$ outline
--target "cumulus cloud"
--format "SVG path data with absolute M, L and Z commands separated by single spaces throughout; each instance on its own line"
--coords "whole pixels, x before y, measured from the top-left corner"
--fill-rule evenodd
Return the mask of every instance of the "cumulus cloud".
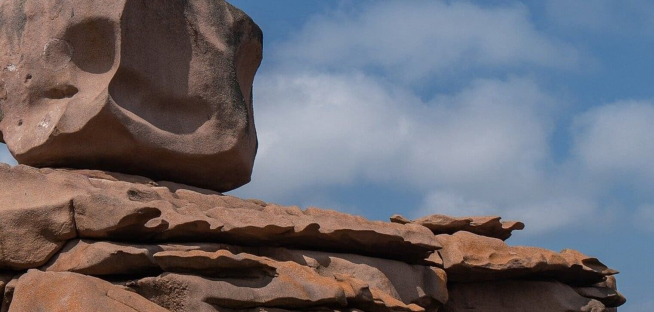
M 597 107 L 579 116 L 575 122 L 574 136 L 575 140 L 575 153 L 581 159 L 583 163 L 591 172 L 604 175 L 611 178 L 627 175 L 629 177 L 639 177 L 650 181 L 654 180 L 654 167 L 652 163 L 654 156 L 654 106 L 651 102 L 641 101 L 623 101 Z
M 415 86 L 438 83 L 438 79 L 427 78 L 470 70 L 503 68 L 505 74 L 520 66 L 557 68 L 576 66 L 579 56 L 575 49 L 537 31 L 529 19 L 529 11 L 522 5 L 481 7 L 467 2 L 420 1 L 416 2 L 385 1 L 366 4 L 357 12 L 339 12 L 314 18 L 286 42 L 273 47 L 272 65 L 256 79 L 256 118 L 260 144 L 252 183 L 234 193 L 243 196 L 257 196 L 267 200 L 304 203 L 325 201 L 319 190 L 339 186 L 356 187 L 357 183 L 373 183 L 390 188 L 409 188 L 423 194 L 423 205 L 414 208 L 413 215 L 429 213 L 468 214 L 499 214 L 532 222 L 535 229 L 546 229 L 563 225 L 575 218 L 592 213 L 598 207 L 593 201 L 571 190 L 571 179 L 551 171 L 550 143 L 556 120 L 557 101 L 532 78 L 511 74 L 489 79 L 470 79 L 459 89 L 440 92 L 425 98 Z M 344 206 L 330 201 L 333 206 Z
M 528 226 L 530 234 L 537 233 L 562 227 L 573 222 L 579 223 L 579 219 L 588 222 L 599 218 L 594 216 L 599 210 L 598 204 L 587 198 L 576 194 L 560 193 L 550 187 L 539 196 L 533 196 L 526 198 L 516 198 L 498 207 L 497 201 L 481 201 L 477 193 L 467 194 L 468 198 L 451 190 L 442 190 L 431 192 L 426 196 L 422 205 L 412 216 L 416 218 L 430 214 L 442 214 L 454 216 L 461 216 L 498 215 L 508 219 L 524 221 Z
M 546 170 L 552 159 L 549 145 L 555 122 L 556 100 L 533 79 L 511 74 L 489 79 L 470 79 L 459 89 L 440 92 L 426 97 L 417 90 L 423 85 L 438 84 L 437 76 L 452 76 L 467 70 L 494 70 L 501 67 L 505 74 L 520 66 L 559 68 L 576 66 L 579 53 L 573 48 L 539 32 L 530 21 L 528 9 L 521 4 L 483 7 L 465 2 L 423 1 L 410 2 L 384 1 L 368 3 L 355 12 L 342 11 L 315 17 L 286 42 L 273 47 L 273 68 L 257 77 L 256 88 L 257 105 L 256 116 L 260 147 L 251 184 L 236 192 L 239 196 L 251 194 L 270 200 L 306 202 L 323 188 L 371 183 L 391 188 L 409 188 L 424 195 L 423 205 L 413 208 L 421 213 L 480 214 L 494 213 L 528 217 L 542 224 L 566 223 L 573 211 L 590 211 L 594 206 L 562 192 L 560 202 L 578 209 L 545 218 L 544 206 L 552 206 L 555 202 L 547 197 L 558 188 L 548 186 L 553 178 Z
M 551 128 L 549 116 L 537 113 L 553 101 L 528 79 L 512 78 L 504 81 L 488 80 L 476 80 L 470 87 L 452 95 L 442 96 L 425 103 L 409 91 L 389 86 L 363 74 L 335 74 L 299 73 L 265 76 L 257 86 L 258 96 L 265 99 L 257 111 L 257 121 L 261 143 L 256 166 L 254 184 L 280 174 L 282 167 L 288 179 L 276 184 L 280 188 L 293 189 L 309 186 L 351 182 L 360 177 L 379 181 L 400 179 L 419 188 L 445 182 L 455 185 L 486 184 L 488 180 L 504 173 L 507 177 L 500 185 L 519 177 L 521 181 L 513 186 L 518 187 L 528 177 L 534 174 L 534 168 L 548 155 L 547 138 Z
M 534 229 L 542 229 L 555 225 L 562 225 L 594 209 L 593 205 L 549 186 L 552 179 L 546 171 L 550 156 L 548 144 L 553 130 L 552 107 L 556 106 L 555 100 L 530 79 L 514 77 L 503 80 L 474 80 L 468 87 L 450 94 L 441 94 L 428 101 L 423 101 L 410 90 L 386 84 L 382 79 L 360 73 L 327 73 L 301 71 L 297 72 L 266 73 L 260 77 L 256 86 L 259 102 L 256 114 L 260 145 L 252 183 L 235 193 L 244 196 L 255 196 L 274 201 L 287 201 L 290 197 L 297 203 L 311 203 L 317 189 L 335 186 L 354 186 L 358 183 L 375 183 L 393 187 L 409 187 L 426 195 L 418 213 L 477 214 L 499 214 L 534 222 Z M 556 191 L 562 198 L 550 199 Z M 555 206 L 561 213 L 551 214 Z M 330 202 L 331 207 L 340 207 L 338 203 Z
M 514 68 L 525 64 L 545 67 L 568 68 L 576 65 L 579 59 L 579 52 L 572 47 L 547 36 L 536 30 L 530 21 L 528 9 L 523 5 L 515 3 L 507 6 L 483 7 L 467 2 L 421 1 L 384 1 L 369 4 L 354 13 L 340 12 L 314 18 L 290 41 L 278 48 L 275 55 L 288 63 L 298 63 L 332 69 L 352 66 L 378 68 L 383 70 L 390 76 L 412 81 L 435 75 L 453 75 L 468 70 L 483 68 Z

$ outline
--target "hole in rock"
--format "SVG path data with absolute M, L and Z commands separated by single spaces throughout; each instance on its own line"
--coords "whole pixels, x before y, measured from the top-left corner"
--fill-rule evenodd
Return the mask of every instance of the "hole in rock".
M 100 74 L 108 72 L 113 66 L 115 58 L 116 31 L 118 27 L 110 20 L 99 18 L 85 20 L 68 28 L 64 37 L 72 46 L 74 51 L 72 58 L 73 63 L 83 71 L 96 74 Z
M 151 0 L 127 0 L 121 20 L 122 31 L 120 57 L 121 61 L 120 66 L 109 85 L 109 94 L 117 105 L 141 118 L 154 127 L 175 134 L 186 134 L 193 133 L 207 121 L 207 116 L 213 116 L 209 101 L 189 93 L 189 82 L 190 64 L 193 56 L 192 52 L 191 37 L 185 11 L 188 7 L 181 1 Z M 160 17 L 167 16 L 166 20 Z
M 75 86 L 67 85 L 64 87 L 58 87 L 49 89 L 44 92 L 44 97 L 51 99 L 58 99 L 71 98 L 79 92 L 79 91 Z

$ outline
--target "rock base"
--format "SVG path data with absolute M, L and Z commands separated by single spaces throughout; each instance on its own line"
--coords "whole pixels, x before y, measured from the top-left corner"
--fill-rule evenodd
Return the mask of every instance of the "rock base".
M 498 217 L 453 218 L 436 215 L 413 221 L 395 215 L 390 222 L 379 222 L 333 211 L 311 208 L 305 210 L 227 196 L 215 192 L 163 181 L 155 181 L 142 177 L 90 170 L 38 169 L 25 166 L 0 165 L 0 293 L 4 293 L 1 311 L 449 311 L 613 311 L 626 300 L 617 290 L 613 271 L 596 259 L 571 250 L 556 252 L 538 248 L 509 246 L 503 241 L 525 225 L 518 222 L 501 222 Z

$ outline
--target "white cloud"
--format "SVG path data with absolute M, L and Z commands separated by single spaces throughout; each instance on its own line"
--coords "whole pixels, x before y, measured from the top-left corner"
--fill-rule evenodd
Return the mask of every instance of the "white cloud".
M 575 153 L 583 163 L 592 173 L 602 175 L 612 179 L 618 177 L 637 177 L 654 182 L 654 167 L 652 163 L 654 156 L 654 106 L 651 102 L 639 101 L 625 101 L 597 107 L 590 110 L 577 118 L 574 131 L 575 143 Z
M 455 74 L 479 68 L 515 68 L 522 64 L 561 68 L 571 68 L 579 61 L 578 51 L 572 47 L 547 36 L 537 30 L 530 21 L 528 9 L 520 4 L 497 7 L 483 7 L 467 2 L 421 1 L 384 1 L 375 2 L 352 14 L 342 12 L 314 18 L 290 41 L 279 47 L 275 55 L 289 64 L 297 63 L 330 68 L 364 67 L 381 68 L 390 76 L 404 79 L 412 82 L 436 74 Z
M 558 104 L 533 79 L 511 75 L 493 79 L 476 79 L 465 82 L 463 89 L 439 93 L 428 99 L 421 98 L 413 88 L 435 82 L 430 77 L 443 75 L 452 76 L 467 70 L 500 68 L 508 73 L 520 66 L 565 68 L 577 65 L 578 53 L 574 48 L 547 37 L 534 28 L 525 5 L 482 7 L 466 2 L 420 1 L 411 2 L 385 1 L 364 5 L 362 10 L 352 14 L 340 12 L 314 18 L 289 41 L 273 47 L 273 70 L 259 74 L 256 81 L 256 118 L 260 144 L 252 182 L 234 193 L 243 196 L 256 196 L 266 200 L 301 203 L 322 202 L 319 189 L 340 186 L 356 187 L 357 183 L 373 183 L 391 188 L 409 188 L 425 195 L 421 212 L 436 212 L 435 207 L 455 213 L 513 215 L 535 221 L 534 228 L 566 224 L 574 215 L 595 209 L 594 205 L 558 189 L 567 183 L 551 184 L 559 178 L 548 172 L 551 156 L 549 144 L 554 127 L 554 114 Z M 561 214 L 548 214 L 556 203 L 563 205 Z M 556 191 L 557 198 L 549 198 Z
M 468 216 L 499 215 L 505 220 L 519 220 L 527 223 L 527 233 L 534 234 L 563 227 L 572 223 L 583 223 L 579 220 L 589 221 L 600 218 L 594 217 L 598 210 L 597 205 L 588 199 L 572 194 L 556 193 L 552 188 L 543 193 L 542 196 L 520 200 L 516 199 L 509 202 L 504 206 L 499 206 L 495 203 L 480 201 L 476 199 L 468 198 L 451 191 L 437 191 L 429 193 L 426 197 L 421 207 L 413 214 L 414 218 L 431 214 L 442 214 L 461 217 Z M 479 194 L 469 194 L 473 197 Z
M 425 215 L 434 214 L 441 214 L 460 217 L 471 216 L 490 215 L 497 214 L 500 212 L 498 208 L 488 203 L 467 199 L 460 195 L 453 192 L 443 191 L 435 191 L 427 194 L 421 207 L 413 216 L 415 219 Z
M 293 75 L 273 75 L 261 77 L 256 87 L 259 100 L 256 115 L 260 146 L 257 157 L 252 185 L 262 185 L 260 191 L 266 194 L 282 194 L 308 187 L 350 183 L 367 169 L 367 165 L 393 163 L 399 151 L 397 146 L 405 143 L 409 125 L 407 119 L 412 113 L 401 108 L 404 103 L 409 111 L 416 100 L 409 94 L 387 88 L 361 74 L 347 75 L 334 75 L 310 73 L 300 73 Z
M 252 182 L 235 194 L 261 197 L 267 200 L 304 202 L 311 201 L 316 189 L 338 185 L 354 185 L 365 181 L 395 187 L 409 187 L 424 193 L 428 201 L 449 202 L 450 211 L 467 210 L 474 214 L 505 213 L 525 215 L 511 209 L 542 198 L 546 195 L 544 166 L 549 156 L 548 142 L 553 128 L 551 112 L 554 102 L 532 80 L 516 77 L 503 80 L 475 80 L 469 87 L 452 94 L 441 95 L 428 102 L 424 102 L 408 90 L 387 85 L 379 78 L 358 73 L 331 74 L 310 72 L 263 74 L 256 84 L 258 102 L 256 116 L 260 145 Z M 449 196 L 440 189 L 454 189 L 457 195 Z

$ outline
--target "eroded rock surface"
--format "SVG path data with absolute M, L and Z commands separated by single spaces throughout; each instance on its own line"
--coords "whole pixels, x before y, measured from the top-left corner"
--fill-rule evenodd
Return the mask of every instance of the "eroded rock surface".
M 466 283 L 454 283 L 449 287 L 451 299 L 444 308 L 444 312 L 487 311 L 515 311 L 548 312 L 558 311 L 563 312 L 571 311 L 586 312 L 609 312 L 608 308 L 600 302 L 594 299 L 581 296 L 569 286 L 558 282 L 542 281 L 498 281 L 494 282 Z
M 68 180 L 59 180 L 58 183 L 39 173 L 36 169 L 22 166 L 11 169 L 8 165 L 0 164 L 0 268 L 25 269 L 41 265 L 46 261 L 70 239 L 76 237 L 73 208 L 70 196 L 75 193 L 74 188 L 68 186 Z M 30 183 L 19 183 L 27 179 L 41 179 L 42 184 Z
M 501 217 L 496 216 L 474 217 L 452 217 L 444 215 L 436 214 L 413 220 L 409 220 L 400 215 L 395 215 L 391 217 L 390 222 L 402 224 L 418 224 L 426 227 L 431 230 L 434 234 L 453 234 L 460 231 L 465 231 L 484 236 L 506 240 L 512 235 L 512 231 L 524 229 L 524 223 L 517 221 L 500 221 Z
M 113 312 L 117 311 L 160 312 L 169 311 L 135 293 L 97 278 L 68 272 L 43 272 L 36 270 L 32 270 L 20 277 L 14 290 L 13 297 L 9 311 L 86 311 Z
M 12 272 L 1 272 L 0 270 L 0 295 L 4 295 L 7 284 L 13 279 L 16 274 Z M 0 311 L 5 311 L 4 307 L 5 305 L 4 298 L 0 298 Z M 8 306 L 7 304 L 7 308 L 8 310 Z
M 619 273 L 607 267 L 595 258 L 586 256 L 579 252 L 567 249 L 559 253 L 537 247 L 509 246 L 501 240 L 477 235 L 467 232 L 458 232 L 451 235 L 438 235 L 437 238 L 444 247 L 439 252 L 442 257 L 445 269 L 450 280 L 459 282 L 482 281 L 532 277 L 551 278 L 571 284 L 588 285 L 604 281 L 607 276 Z
M 373 221 L 360 217 L 334 211 L 311 208 L 306 210 L 245 200 L 206 191 L 185 189 L 182 185 L 166 182 L 159 183 L 140 177 L 83 170 L 79 171 L 44 169 L 36 169 L 24 166 L 9 167 L 4 165 L 0 170 L 0 198 L 12 198 L 11 211 L 25 211 L 35 213 L 32 202 L 10 194 L 31 189 L 38 198 L 40 190 L 50 189 L 57 193 L 55 199 L 70 206 L 63 207 L 69 217 L 74 213 L 75 229 L 69 219 L 70 227 L 64 227 L 60 223 L 36 224 L 40 228 L 46 225 L 69 230 L 62 234 L 62 240 L 48 249 L 49 255 L 61 247 L 66 240 L 77 236 L 84 238 L 146 242 L 185 241 L 213 242 L 217 240 L 245 245 L 255 245 L 299 247 L 309 247 L 340 252 L 352 251 L 389 258 L 398 258 L 419 262 L 440 247 L 432 233 L 424 227 L 416 225 L 404 225 Z M 22 231 L 18 222 L 12 222 L 10 231 Z M 42 235 L 34 229 L 33 235 Z M 15 249 L 23 248 L 18 244 Z
M 437 234 L 422 224 L 370 221 L 364 218 L 327 210 L 280 206 L 257 200 L 244 200 L 204 189 L 136 176 L 92 170 L 38 169 L 21 165 L 14 167 L 0 165 L 0 211 L 2 219 L 0 286 L 5 288 L 2 311 L 30 311 L 47 310 L 87 311 L 97 304 L 108 311 L 414 311 L 522 311 L 531 304 L 533 311 L 612 311 L 626 300 L 617 290 L 613 271 L 596 259 L 573 250 L 565 250 L 559 253 L 539 248 L 509 246 L 502 240 L 459 229 L 450 234 Z M 497 301 L 498 296 L 511 299 Z
M 427 307 L 438 306 L 447 302 L 446 274 L 441 268 L 409 264 L 394 260 L 382 259 L 350 254 L 340 254 L 267 247 L 259 248 L 215 244 L 151 245 L 132 245 L 117 243 L 76 240 L 71 242 L 43 269 L 47 271 L 66 271 L 99 276 L 119 276 L 163 272 L 176 273 L 176 275 L 164 274 L 154 278 L 147 278 L 130 284 L 135 290 L 147 297 L 154 296 L 151 289 L 172 283 L 177 284 L 160 304 L 166 307 L 184 307 L 183 311 L 209 308 L 196 302 L 198 298 L 212 297 L 222 308 L 232 308 L 257 306 L 288 307 L 308 307 L 324 305 L 355 306 L 366 308 L 380 304 L 384 306 L 392 305 L 401 310 L 412 311 L 411 304 Z M 190 274 L 208 277 L 204 279 L 183 277 Z M 189 294 L 181 297 L 177 292 L 183 290 Z M 254 302 L 250 297 L 263 299 Z M 283 300 L 290 295 L 293 299 Z
M 262 31 L 248 16 L 223 0 L 168 1 L 162 0 L 119 0 L 108 2 L 104 0 L 3 0 L 0 6 L 0 136 L 19 163 L 40 167 L 67 167 L 110 170 L 140 174 L 221 191 L 230 190 L 249 182 L 257 147 L 252 104 L 252 82 L 262 57 Z

